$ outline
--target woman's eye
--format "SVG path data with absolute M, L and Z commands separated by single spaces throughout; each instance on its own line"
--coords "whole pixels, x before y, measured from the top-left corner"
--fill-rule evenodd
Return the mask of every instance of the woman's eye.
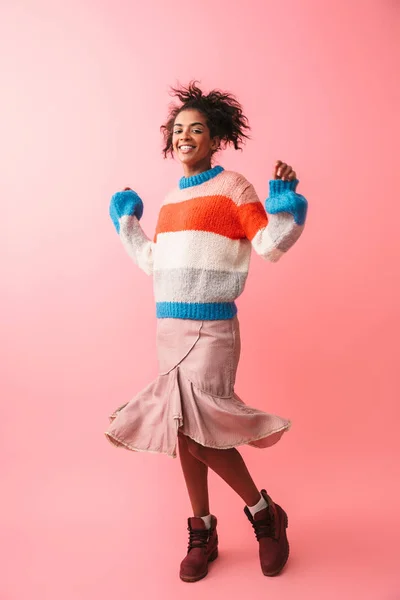
M 204 131 L 198 129 L 194 129 L 193 132 L 199 134 L 200 134 Z

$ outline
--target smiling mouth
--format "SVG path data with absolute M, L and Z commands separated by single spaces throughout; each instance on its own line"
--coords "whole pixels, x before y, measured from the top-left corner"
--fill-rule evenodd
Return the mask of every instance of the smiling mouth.
M 178 147 L 180 151 L 180 152 L 184 153 L 188 153 L 195 149 L 195 146 L 185 144 Z

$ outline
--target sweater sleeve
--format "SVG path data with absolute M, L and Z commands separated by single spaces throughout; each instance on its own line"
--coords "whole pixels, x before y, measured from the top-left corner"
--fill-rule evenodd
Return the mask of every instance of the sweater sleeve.
M 111 199 L 109 212 L 117 232 L 127 253 L 144 272 L 150 276 L 153 272 L 153 248 L 154 244 L 145 234 L 139 222 L 143 214 L 143 203 L 139 196 L 132 190 L 128 189 L 114 194 Z
M 257 195 L 253 186 L 249 184 L 241 195 L 238 208 L 240 220 L 246 236 L 252 243 L 254 249 L 260 256 L 272 262 L 276 262 L 291 248 L 301 235 L 304 229 L 308 205 L 306 198 L 295 192 L 299 181 L 286 182 L 281 180 L 271 180 L 270 185 L 270 193 L 264 208 Z

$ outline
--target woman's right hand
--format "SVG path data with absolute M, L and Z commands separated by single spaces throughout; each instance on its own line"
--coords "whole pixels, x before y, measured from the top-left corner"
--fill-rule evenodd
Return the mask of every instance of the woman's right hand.
M 136 192 L 135 192 L 130 188 L 125 188 L 125 189 L 114 194 L 111 199 L 109 211 L 111 218 L 118 233 L 120 230 L 120 219 L 125 216 L 135 216 L 139 221 L 143 214 L 143 202 Z

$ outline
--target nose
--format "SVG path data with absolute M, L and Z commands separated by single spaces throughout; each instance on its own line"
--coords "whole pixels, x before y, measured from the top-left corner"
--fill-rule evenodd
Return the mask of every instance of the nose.
M 191 139 L 190 132 L 190 131 L 189 127 L 182 129 L 182 134 L 181 132 L 180 138 L 182 141 L 186 141 L 190 139 Z

